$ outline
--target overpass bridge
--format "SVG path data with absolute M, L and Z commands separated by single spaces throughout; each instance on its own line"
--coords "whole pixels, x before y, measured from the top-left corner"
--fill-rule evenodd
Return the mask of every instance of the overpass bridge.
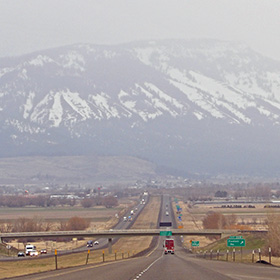
M 165 229 L 122 229 L 118 230 L 114 229 L 110 230 L 83 231 L 60 231 L 38 232 L 29 232 L 7 233 L 0 233 L 1 240 L 4 239 L 32 238 L 48 238 L 71 237 L 71 238 L 78 237 L 85 237 L 102 238 L 106 237 L 110 238 L 117 237 L 147 236 L 159 236 L 161 231 L 172 231 L 172 235 L 185 235 L 194 236 L 192 235 L 201 236 L 225 236 L 234 234 L 238 234 L 239 230 L 194 230 L 172 229 L 167 228 Z

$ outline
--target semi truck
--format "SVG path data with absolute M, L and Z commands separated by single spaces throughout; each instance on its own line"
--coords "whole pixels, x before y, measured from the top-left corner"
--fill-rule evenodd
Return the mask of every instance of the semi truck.
M 168 239 L 164 240 L 164 246 L 163 244 L 164 249 L 164 253 L 167 254 L 169 253 L 174 254 L 174 239 Z

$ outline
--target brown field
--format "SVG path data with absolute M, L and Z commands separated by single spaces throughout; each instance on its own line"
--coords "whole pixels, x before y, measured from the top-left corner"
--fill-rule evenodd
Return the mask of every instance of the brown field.
M 115 225 L 118 221 L 115 215 L 118 214 L 120 217 L 125 210 L 129 207 L 134 204 L 137 198 L 133 197 L 128 200 L 120 200 L 120 205 L 116 208 L 106 208 L 103 206 L 98 206 L 90 208 L 74 207 L 66 207 L 44 208 L 37 207 L 15 208 L 0 208 L 0 223 L 12 223 L 19 218 L 26 218 L 40 220 L 44 223 L 51 223 L 52 227 L 52 230 L 56 230 L 61 221 L 67 220 L 74 216 L 82 217 L 90 220 L 90 226 L 87 230 L 109 229 Z M 52 252 L 56 249 L 64 249 L 71 250 L 85 245 L 88 240 L 77 240 L 70 242 L 64 242 L 42 241 L 32 242 L 32 244 L 36 245 L 38 250 L 45 249 Z M 19 250 L 24 250 L 24 243 L 19 243 L 15 240 L 8 243 L 10 245 Z
M 264 204 L 251 204 L 256 206 L 253 208 L 222 208 L 218 205 L 197 204 L 198 205 L 191 206 L 179 200 L 178 204 L 182 207 L 183 222 L 177 222 L 177 226 L 183 226 L 184 229 L 193 230 L 199 230 L 203 229 L 202 221 L 207 214 L 211 211 L 222 213 L 225 216 L 234 214 L 237 219 L 237 224 L 244 225 L 250 229 L 255 230 L 267 230 L 267 226 L 266 221 L 268 216 L 275 214 L 280 214 L 280 208 L 264 208 Z M 210 240 L 209 238 L 201 236 L 192 236 L 184 238 L 184 247 L 191 249 L 194 251 L 200 251 L 202 252 L 204 248 L 208 249 L 211 244 L 215 244 L 215 240 Z M 251 253 L 243 253 L 242 262 L 251 262 L 252 257 Z M 190 240 L 199 240 L 200 244 L 199 248 L 191 248 Z M 275 265 L 280 265 L 280 258 L 273 257 L 271 262 Z M 236 253 L 236 261 L 241 261 L 241 255 Z M 173 202 L 173 208 L 176 214 L 176 203 Z M 268 261 L 268 256 L 262 256 L 262 259 Z M 256 250 L 255 259 L 256 261 L 258 257 Z M 225 255 L 219 259 L 225 259 Z
M 95 207 L 91 208 L 63 207 L 49 208 L 51 209 L 38 207 L 14 208 L 5 208 L 7 207 L 0 208 L 0 222 L 6 222 L 15 220 L 22 217 L 31 219 L 35 217 L 43 220 L 48 221 L 55 222 L 68 219 L 74 216 L 80 216 L 93 221 L 98 221 L 107 220 L 115 214 L 122 210 L 123 206 L 119 206 L 121 207 L 115 208 Z
M 89 254 L 88 264 L 95 264 L 103 261 L 103 251 L 104 253 L 105 261 L 114 261 L 116 256 L 117 260 L 129 257 L 149 247 L 152 237 L 138 237 L 134 238 L 130 237 L 131 238 L 121 238 L 113 247 L 113 254 L 108 254 L 108 249 L 104 250 L 91 250 Z M 27 258 L 22 261 L 18 261 L 4 262 L 0 263 L 0 279 L 22 275 L 24 275 L 46 271 L 55 270 L 55 262 L 54 256 L 50 258 L 43 259 L 37 258 L 33 259 Z M 160 197 L 150 197 L 150 200 L 134 224 L 132 228 L 154 228 L 156 227 L 158 215 L 153 214 L 159 212 L 161 202 Z M 87 256 L 87 252 L 73 254 L 65 256 L 59 256 L 59 246 L 63 244 L 63 249 L 65 249 L 66 244 L 56 242 L 52 244 L 53 248 L 58 248 L 58 268 L 72 267 L 73 266 L 85 265 Z M 76 242 L 69 242 L 68 246 L 74 246 Z M 85 241 L 78 241 L 78 245 L 84 245 Z M 106 228 L 111 227 L 110 223 L 106 223 Z M 43 246 L 49 246 L 46 244 L 40 243 Z M 52 243 L 49 240 L 49 245 Z
M 267 216 L 273 213 L 280 213 L 280 209 L 270 209 L 264 208 L 264 204 L 255 204 L 255 208 L 220 208 L 221 205 L 205 204 L 198 204 L 191 206 L 180 201 L 178 203 L 182 209 L 183 218 L 183 222 L 177 224 L 184 227 L 184 229 L 194 230 L 198 230 L 203 229 L 202 221 L 207 214 L 212 211 L 221 213 L 226 216 L 234 214 L 237 219 L 237 223 L 241 225 L 245 225 L 253 230 L 267 230 L 266 222 Z M 200 242 L 200 246 L 203 247 L 213 242 L 213 241 L 205 237 L 199 237 Z M 185 238 L 184 243 L 186 247 L 190 248 L 190 239 L 195 240 L 195 237 Z M 176 211 L 175 203 L 173 202 L 174 211 Z

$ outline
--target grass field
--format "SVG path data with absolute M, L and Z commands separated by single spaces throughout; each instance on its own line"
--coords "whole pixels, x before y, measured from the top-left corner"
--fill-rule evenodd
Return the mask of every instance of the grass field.
M 121 207 L 115 208 L 95 207 L 91 208 L 73 207 L 58 207 L 52 208 L 32 207 L 16 208 L 0 207 L 0 221 L 12 221 L 21 217 L 28 218 L 32 219 L 35 216 L 46 221 L 61 220 L 69 219 L 74 216 L 81 216 L 84 218 L 95 220 L 93 219 L 107 219 L 113 216 L 118 213 L 123 209 L 124 205 L 119 206 Z

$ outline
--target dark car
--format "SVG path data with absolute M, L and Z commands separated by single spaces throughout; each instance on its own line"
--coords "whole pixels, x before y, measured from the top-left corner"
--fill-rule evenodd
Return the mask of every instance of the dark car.
M 40 252 L 40 254 L 47 254 L 47 250 L 46 249 L 42 249 Z
M 18 257 L 25 257 L 25 253 L 23 252 L 18 252 Z
M 93 241 L 91 240 L 87 242 L 87 247 L 93 247 Z

